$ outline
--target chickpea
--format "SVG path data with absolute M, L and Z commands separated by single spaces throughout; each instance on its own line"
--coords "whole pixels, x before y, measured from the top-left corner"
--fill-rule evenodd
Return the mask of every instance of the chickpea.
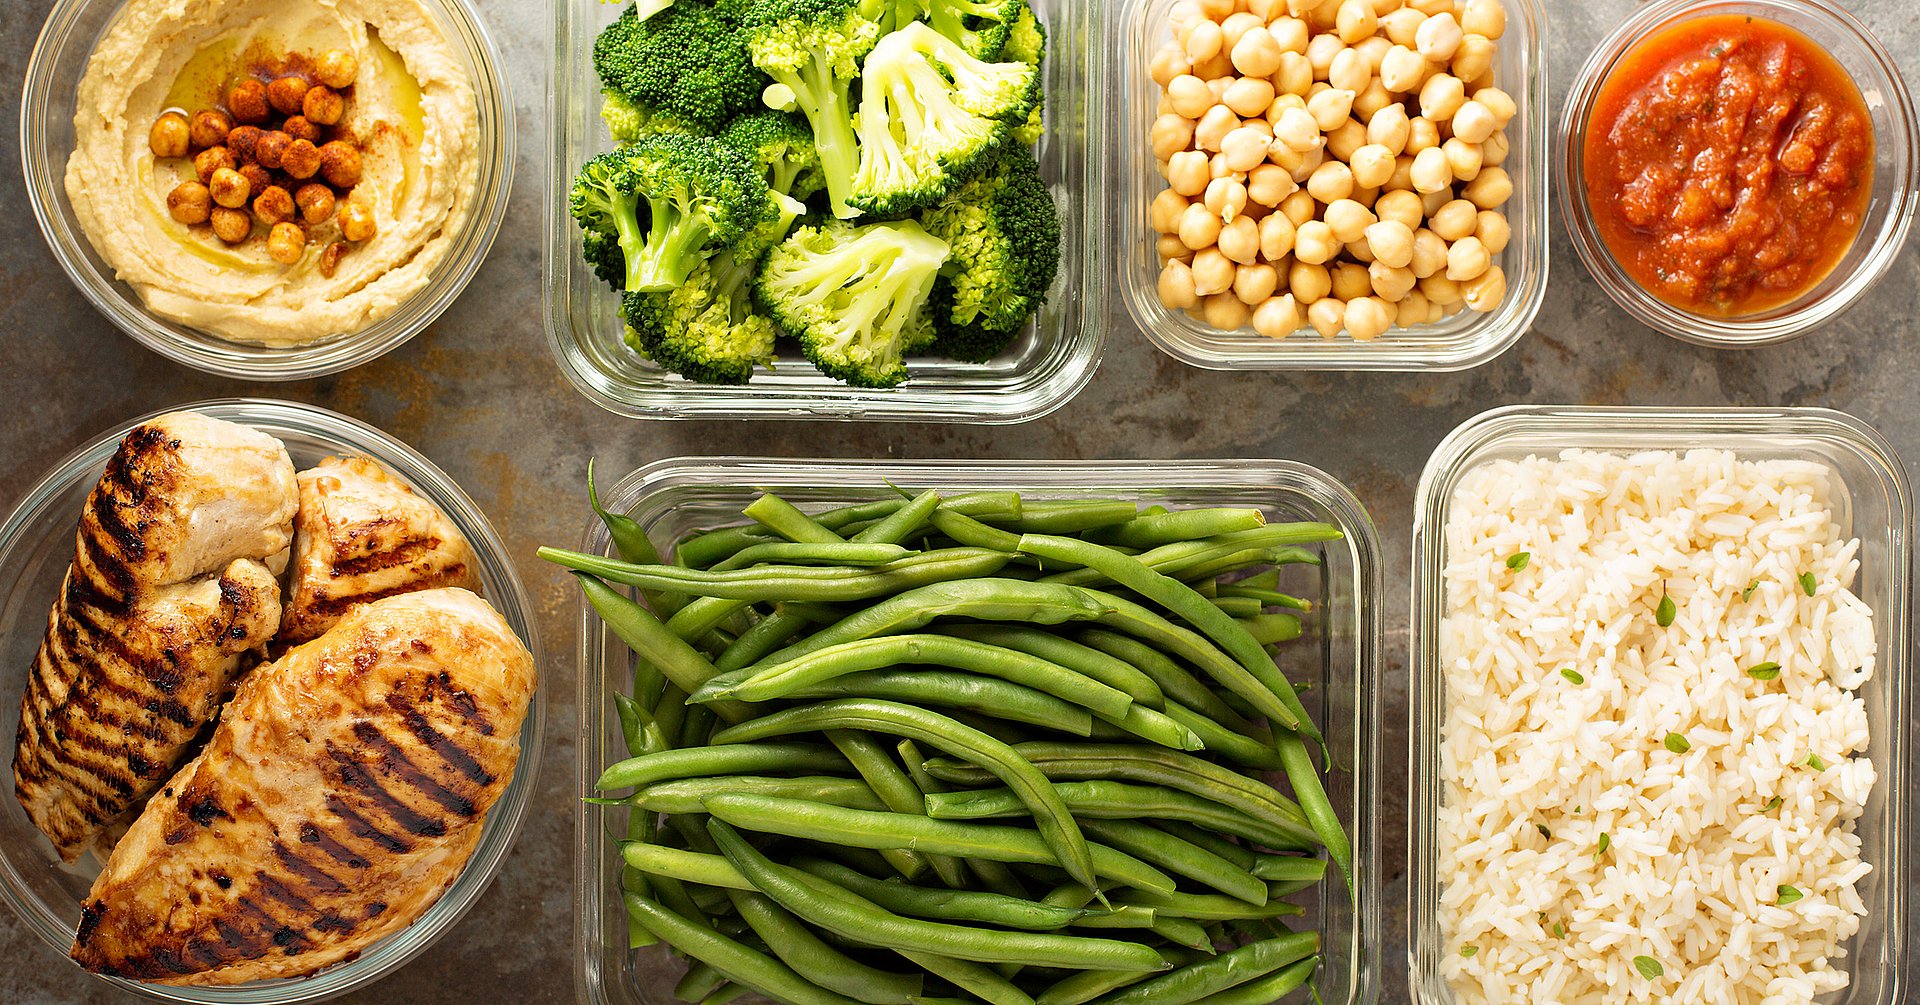
M 1482 147 L 1478 144 L 1465 142 L 1456 136 L 1447 140 L 1440 148 L 1448 163 L 1454 180 L 1465 182 L 1469 182 L 1475 179 L 1482 167 Z
M 210 212 L 209 221 L 215 236 L 228 245 L 235 245 L 245 241 L 251 236 L 252 220 L 245 212 L 216 205 Z
M 1304 190 L 1298 190 L 1284 200 L 1279 208 L 1296 228 L 1313 219 L 1317 213 L 1318 205 L 1311 195 Z
M 1429 300 L 1443 308 L 1462 302 L 1464 294 L 1460 283 L 1447 278 L 1444 274 L 1437 273 L 1420 280 L 1419 289 Z
M 1213 153 L 1221 152 L 1226 136 L 1241 125 L 1241 121 L 1226 105 L 1214 105 L 1208 109 L 1195 126 L 1193 140 L 1196 148 Z
M 1352 45 L 1372 36 L 1378 28 L 1378 20 L 1369 0 L 1344 0 L 1338 7 L 1336 13 L 1336 31 L 1342 40 Z
M 1506 296 L 1507 282 L 1503 269 L 1494 265 L 1474 279 L 1462 285 L 1462 296 L 1468 308 L 1476 312 L 1485 313 L 1493 311 Z
M 1288 287 L 1298 303 L 1309 306 L 1332 292 L 1332 275 L 1323 265 L 1300 262 L 1296 258 L 1288 273 Z
M 1359 93 L 1354 99 L 1353 110 L 1355 117 L 1364 121 L 1369 120 L 1381 110 L 1396 103 L 1396 99 L 1385 87 L 1377 76 L 1370 80 L 1366 90 Z
M 187 117 L 177 112 L 168 112 L 158 117 L 150 129 L 149 146 L 155 157 L 164 159 L 185 157 L 191 148 L 191 129 Z
M 1496 131 L 1505 128 L 1517 114 L 1517 104 L 1510 94 L 1500 88 L 1486 87 L 1475 93 L 1475 100 L 1486 107 L 1493 115 Z
M 301 114 L 286 118 L 280 128 L 296 141 L 304 140 L 317 145 L 323 137 L 323 129 Z
M 1418 279 L 1424 280 L 1446 268 L 1448 247 L 1445 241 L 1429 229 L 1422 228 L 1415 231 L 1413 253 L 1409 266 Z
M 1330 132 L 1338 128 L 1349 119 L 1355 94 L 1353 90 L 1339 89 L 1327 89 L 1313 96 L 1307 101 L 1307 113 L 1321 132 Z
M 1482 145 L 1482 154 L 1483 166 L 1500 166 L 1507 160 L 1511 149 L 1510 141 L 1505 132 L 1501 131 L 1494 134 Z
M 1418 53 L 1404 46 L 1397 45 L 1389 49 L 1383 60 L 1380 72 L 1380 82 L 1390 92 L 1404 94 L 1414 92 L 1428 78 L 1430 67 Z
M 1500 213 L 1488 210 L 1482 210 L 1477 215 L 1477 221 L 1474 235 L 1485 247 L 1490 254 L 1497 255 L 1503 252 L 1510 244 L 1511 230 L 1509 221 Z
M 1438 319 L 1438 314 L 1424 294 L 1416 288 L 1407 293 L 1397 304 L 1397 324 L 1402 327 L 1411 327 L 1415 325 L 1429 323 Z
M 247 202 L 251 194 L 249 183 L 238 171 L 232 168 L 223 167 L 214 171 L 208 183 L 208 189 L 215 203 L 227 208 L 239 208 Z
M 1297 227 L 1294 251 L 1296 259 L 1303 263 L 1316 265 L 1323 264 L 1333 259 L 1338 252 L 1340 243 L 1335 238 L 1331 227 L 1323 221 L 1310 220 Z
M 1334 58 L 1347 48 L 1336 35 L 1328 34 L 1318 34 L 1311 37 L 1304 53 L 1313 69 L 1316 80 L 1327 80 Z
M 1377 262 L 1389 268 L 1407 268 L 1412 262 L 1414 246 L 1414 232 L 1404 221 L 1382 219 L 1366 228 L 1364 233 L 1367 244 Z
M 1451 12 L 1443 12 L 1425 20 L 1416 32 L 1415 46 L 1420 55 L 1432 63 L 1445 64 L 1452 60 L 1458 49 L 1464 36 L 1462 29 Z
M 1165 89 L 1178 77 L 1191 75 L 1192 65 L 1181 48 L 1175 45 L 1170 45 L 1158 51 L 1149 64 L 1150 75 L 1156 84 Z
M 1439 146 L 1440 141 L 1439 132 L 1436 123 L 1424 116 L 1416 116 L 1409 120 L 1408 137 L 1403 153 L 1416 155 L 1425 150 Z
M 1222 104 L 1225 94 L 1236 78 L 1230 77 L 1217 78 L 1206 80 L 1214 104 Z
M 1470 281 L 1485 272 L 1491 263 L 1489 252 L 1477 237 L 1470 235 L 1450 245 L 1448 253 L 1447 278 L 1460 282 Z
M 264 134 L 263 130 L 254 125 L 239 125 L 230 130 L 227 135 L 225 144 L 232 153 L 237 161 L 243 164 L 257 163 L 256 149 L 260 139 Z
M 1296 240 L 1296 227 L 1284 213 L 1272 213 L 1259 222 L 1261 257 L 1269 263 L 1280 263 L 1291 254 Z
M 1342 199 L 1329 204 L 1325 214 L 1325 222 L 1332 232 L 1335 240 L 1344 245 L 1360 241 L 1364 238 L 1366 229 L 1377 222 L 1377 217 L 1360 202 L 1350 199 Z
M 1428 226 L 1442 239 L 1449 242 L 1455 242 L 1471 234 L 1477 223 L 1475 205 L 1463 199 L 1452 199 L 1431 214 Z
M 1345 304 L 1339 300 L 1328 297 L 1317 300 L 1309 306 L 1307 313 L 1308 321 L 1323 338 L 1330 339 L 1335 338 L 1344 327 L 1345 321 Z
M 1355 185 L 1370 188 L 1378 188 L 1386 184 L 1392 177 L 1395 165 L 1395 156 L 1387 147 L 1376 144 L 1367 144 L 1354 151 L 1349 159 Z
M 306 244 L 305 230 L 296 223 L 284 222 L 273 226 L 269 232 L 267 247 L 269 256 L 283 265 L 293 265 L 298 263 L 304 255 Z
M 189 127 L 189 133 L 192 144 L 197 147 L 204 148 L 223 145 L 233 124 L 227 114 L 217 110 L 203 110 L 193 114 Z
M 1174 154 L 1169 159 L 1166 173 L 1170 188 L 1180 195 L 1191 198 L 1199 196 L 1203 193 L 1210 178 L 1207 153 L 1191 150 Z
M 345 99 L 339 92 L 324 84 L 310 89 L 302 99 L 302 114 L 310 121 L 321 126 L 331 126 L 339 123 L 344 116 L 345 108 Z
M 323 251 L 319 261 L 318 268 L 323 277 L 331 279 L 335 276 L 339 262 L 349 248 L 347 244 L 337 241 L 328 245 Z
M 1221 143 L 1221 152 L 1225 157 L 1229 169 L 1237 173 L 1247 173 L 1264 163 L 1267 159 L 1272 137 L 1262 129 L 1251 126 L 1243 126 L 1228 133 Z
M 1404 106 L 1396 103 L 1382 108 L 1371 117 L 1367 126 L 1367 143 L 1384 147 L 1395 157 L 1404 152 L 1411 130 L 1409 119 Z
M 1411 7 L 1402 7 L 1379 17 L 1385 37 L 1393 44 L 1411 49 L 1416 45 L 1418 28 L 1428 19 L 1418 10 Z
M 1236 272 L 1233 291 L 1239 299 L 1250 307 L 1256 307 L 1272 298 L 1278 286 L 1278 272 L 1272 265 L 1262 263 L 1241 266 Z
M 1240 9 L 1221 21 L 1223 37 L 1223 50 L 1231 52 L 1250 31 L 1257 29 L 1264 31 L 1264 21 L 1247 11 L 1244 4 L 1236 4 Z
M 1216 21 L 1223 21 L 1232 14 L 1238 5 L 1234 0 L 1198 0 L 1198 10 L 1202 15 Z
M 1218 248 L 1223 255 L 1237 265 L 1250 265 L 1258 260 L 1260 252 L 1260 242 L 1257 222 L 1240 215 L 1222 228 L 1218 238 Z
M 1208 60 L 1194 64 L 1192 73 L 1201 79 L 1210 80 L 1234 76 L 1234 70 L 1228 53 L 1223 51 Z
M 1341 51 L 1335 58 L 1329 68 L 1328 83 L 1333 89 L 1349 92 L 1348 100 L 1366 88 L 1373 75 L 1372 69 L 1365 54 L 1361 50 L 1350 48 Z
M 1204 195 L 1203 202 L 1209 212 L 1220 217 L 1225 223 L 1231 223 L 1243 213 L 1249 196 L 1244 184 L 1229 176 L 1211 181 Z
M 1304 109 L 1287 108 L 1273 126 L 1275 139 L 1289 149 L 1298 153 L 1304 153 L 1317 147 L 1321 142 L 1320 129 L 1314 117 Z
M 1352 119 L 1347 119 L 1336 128 L 1327 133 L 1325 138 L 1327 151 L 1335 158 L 1350 164 L 1358 150 L 1366 144 L 1365 127 L 1360 123 Z
M 370 239 L 376 234 L 377 222 L 372 209 L 364 204 L 352 201 L 339 203 L 336 218 L 343 237 L 352 242 L 359 243 Z
M 1165 161 L 1190 147 L 1195 123 L 1178 114 L 1170 113 L 1157 117 L 1151 129 L 1151 145 L 1156 160 Z
M 1496 209 L 1504 205 L 1512 196 L 1514 187 L 1510 176 L 1502 167 L 1484 168 L 1479 176 L 1463 188 L 1461 196 L 1482 209 Z
M 282 158 L 282 168 L 295 179 L 302 180 L 312 177 L 321 170 L 323 157 L 321 151 L 309 140 L 303 138 L 292 141 Z
M 1184 310 L 1194 307 L 1198 301 L 1196 282 L 1191 268 L 1185 263 L 1178 260 L 1169 260 L 1163 267 L 1157 283 L 1158 294 L 1163 305 L 1176 310 Z
M 1329 266 L 1332 298 L 1344 301 L 1371 294 L 1370 280 L 1365 266 L 1356 263 L 1343 261 L 1334 263 Z
M 168 214 L 176 221 L 189 226 L 207 222 L 213 206 L 210 190 L 199 182 L 189 181 L 179 185 L 167 195 Z
M 1280 69 L 1284 52 L 1280 44 L 1269 30 L 1262 26 L 1245 31 L 1232 47 L 1230 58 L 1236 70 L 1246 78 L 1259 78 L 1270 77 Z
M 1450 66 L 1452 74 L 1462 80 L 1477 80 L 1490 71 L 1497 53 L 1497 47 L 1491 39 L 1477 34 L 1468 34 L 1463 37 Z
M 1382 335 L 1393 326 L 1395 313 L 1390 303 L 1375 297 L 1362 297 L 1348 301 L 1344 315 L 1345 326 L 1349 335 L 1357 341 L 1369 341 Z
M 1426 218 L 1420 197 L 1410 190 L 1395 190 L 1381 195 L 1373 205 L 1373 211 L 1383 221 L 1394 221 L 1406 228 L 1411 239 L 1411 233 L 1423 225 Z
M 1249 0 L 1247 8 L 1250 12 L 1261 18 L 1263 22 L 1270 22 L 1279 17 L 1285 16 L 1285 7 L 1284 0 Z
M 237 170 L 247 182 L 251 191 L 260 192 L 272 185 L 274 180 L 271 172 L 255 163 L 248 163 L 240 166 Z
M 1288 337 L 1302 327 L 1302 320 L 1298 304 L 1292 294 L 1283 294 L 1262 304 L 1254 310 L 1252 320 L 1255 331 L 1265 337 L 1279 339 Z
M 1169 260 L 1180 260 L 1190 263 L 1195 253 L 1190 249 L 1174 234 L 1163 234 L 1158 237 L 1155 243 L 1156 254 L 1163 263 Z
M 1377 74 L 1387 51 L 1391 48 L 1391 42 L 1377 35 L 1373 35 L 1357 43 L 1354 43 L 1352 47 L 1366 58 L 1370 74 Z
M 1415 157 L 1409 155 L 1403 155 L 1396 158 L 1394 172 L 1385 187 L 1389 192 L 1412 192 L 1411 169 Z
M 262 190 L 259 196 L 254 200 L 252 209 L 255 216 L 259 221 L 270 226 L 292 221 L 298 209 L 295 199 L 284 187 L 273 185 Z
M 283 131 L 273 130 L 262 133 L 254 145 L 254 159 L 262 166 L 269 169 L 278 169 L 282 166 L 284 154 L 293 142 L 293 137 Z
M 223 169 L 237 169 L 238 163 L 230 150 L 225 147 L 213 147 L 202 151 L 194 157 L 196 175 L 202 184 L 210 184 L 215 173 Z
M 1277 95 L 1271 80 L 1263 79 L 1264 75 L 1243 77 L 1231 83 L 1222 98 L 1223 103 L 1241 117 L 1248 119 L 1262 119 Z
M 236 122 L 245 125 L 257 126 L 268 121 L 272 112 L 267 86 L 258 80 L 247 79 L 232 87 L 227 93 L 227 107 Z
M 1352 194 L 1354 183 L 1352 171 L 1346 164 L 1333 160 L 1321 164 L 1309 177 L 1305 185 L 1306 191 L 1318 202 L 1328 204 L 1347 198 Z
M 1284 169 L 1275 164 L 1264 164 L 1252 169 L 1247 186 L 1249 198 L 1256 204 L 1268 207 L 1278 207 L 1282 200 L 1297 190 L 1298 186 Z
M 1281 57 L 1279 68 L 1271 77 L 1278 92 L 1303 97 L 1308 93 L 1313 83 L 1313 70 L 1305 55 L 1292 52 L 1284 52 Z
M 284 115 L 292 115 L 301 113 L 303 99 L 310 85 L 304 78 L 296 75 L 287 75 L 274 80 L 267 85 L 268 100 L 274 109 Z
M 1234 331 L 1247 327 L 1251 318 L 1251 310 L 1240 299 L 1229 292 L 1224 292 L 1207 298 L 1203 306 L 1203 318 L 1208 325 L 1223 331 Z
M 316 62 L 315 72 L 320 81 L 327 86 L 339 90 L 352 86 L 357 76 L 358 68 L 357 58 L 349 51 L 335 49 L 324 52 Z
M 1504 35 L 1506 24 L 1506 13 L 1500 0 L 1465 0 L 1462 16 L 1462 26 L 1465 31 L 1480 35 L 1496 41 Z
M 1455 0 L 1409 0 L 1408 5 L 1428 16 L 1436 16 L 1440 13 L 1453 11 L 1456 6 Z
M 1415 191 L 1425 194 L 1446 191 L 1453 181 L 1450 168 L 1444 153 L 1436 146 L 1421 151 L 1416 155 L 1411 171 L 1411 178 Z
M 1191 203 L 1181 215 L 1176 233 L 1187 247 L 1196 251 L 1212 247 L 1217 243 L 1223 223 L 1220 217 L 1208 211 L 1204 203 Z
M 1156 196 L 1150 206 L 1150 220 L 1155 231 L 1162 234 L 1177 233 L 1180 218 L 1189 205 L 1189 199 L 1170 189 L 1166 189 Z
M 1364 265 L 1370 265 L 1374 260 L 1370 249 L 1364 240 L 1347 243 L 1342 250 L 1347 257 Z
M 1286 16 L 1272 19 L 1267 29 L 1283 52 L 1296 54 L 1304 56 L 1307 52 L 1311 35 L 1310 29 L 1306 22 L 1296 17 Z
M 1455 198 L 1452 188 L 1450 187 L 1431 193 L 1421 194 L 1424 215 L 1430 218 Z
M 1213 95 L 1206 82 L 1190 74 L 1184 74 L 1173 79 L 1166 87 L 1167 94 L 1175 113 L 1189 119 L 1197 119 L 1206 113 L 1213 104 Z
M 1192 29 L 1185 42 L 1185 53 L 1190 61 L 1195 64 L 1202 64 L 1221 53 L 1224 42 L 1224 30 L 1220 24 L 1211 20 L 1203 20 L 1193 25 Z
M 1436 73 L 1427 79 L 1419 90 L 1419 102 L 1423 117 L 1437 123 L 1451 119 L 1465 101 L 1465 87 L 1461 79 L 1447 73 Z
M 1376 261 L 1368 267 L 1369 278 L 1375 293 L 1388 302 L 1397 303 L 1404 299 L 1417 285 L 1417 280 L 1410 268 L 1390 266 L 1382 262 Z

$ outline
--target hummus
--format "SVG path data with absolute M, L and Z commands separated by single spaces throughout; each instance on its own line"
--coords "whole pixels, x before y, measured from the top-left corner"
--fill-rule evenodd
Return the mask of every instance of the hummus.
M 352 333 L 381 320 L 429 283 L 472 215 L 478 172 L 478 117 L 473 83 L 462 59 L 419 0 L 304 0 L 298 3 L 262 3 L 239 0 L 130 0 L 96 47 L 79 88 L 76 142 L 64 182 L 76 217 L 98 253 L 158 316 L 229 340 L 284 346 Z M 157 160 L 149 144 L 149 130 L 164 111 L 216 107 L 253 64 L 327 50 L 346 50 L 358 59 L 358 69 L 340 126 L 360 147 L 364 174 L 350 197 L 372 209 L 378 232 L 347 251 L 325 276 L 322 251 L 341 237 L 334 220 L 315 224 L 300 261 L 287 266 L 269 257 L 263 228 L 244 244 L 226 245 L 204 225 L 188 226 L 170 217 L 166 197 L 179 183 L 197 180 L 191 159 Z

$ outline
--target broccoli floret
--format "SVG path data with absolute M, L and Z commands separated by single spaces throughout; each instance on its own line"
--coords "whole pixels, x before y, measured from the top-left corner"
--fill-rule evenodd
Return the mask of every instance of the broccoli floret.
M 618 92 L 605 91 L 601 116 L 616 143 L 629 144 L 645 136 L 663 134 L 698 135 L 701 130 L 670 115 L 635 105 L 630 99 Z
M 986 173 L 965 185 L 922 217 L 928 231 L 951 246 L 951 254 L 935 287 L 929 309 L 938 336 L 933 352 L 968 362 L 983 362 L 1002 352 L 1044 302 L 1058 269 L 1061 232 L 1056 208 L 1035 161 L 1025 147 L 1010 146 Z
M 968 52 L 981 59 L 994 60 L 1002 58 L 1014 24 L 1028 7 L 1026 0 L 929 0 L 926 16 L 930 27 L 963 46 Z
M 860 0 L 860 9 L 862 16 L 877 23 L 883 36 L 925 16 L 928 0 Z
M 657 14 L 673 6 L 675 0 L 635 0 L 635 8 L 636 16 L 643 22 Z M 603 2 L 619 2 L 619 0 L 603 0 Z
M 1032 109 L 1034 68 L 1024 63 L 986 63 L 918 21 L 883 39 L 866 61 L 858 126 L 861 158 L 850 203 L 867 213 L 887 217 L 903 215 L 938 201 L 961 182 L 979 172 L 1007 138 L 1013 125 L 1025 119 Z
M 750 286 L 756 260 L 742 261 L 731 252 L 725 252 L 698 265 L 684 284 L 668 292 L 629 292 L 623 296 L 623 311 L 628 323 L 628 344 L 663 367 L 698 383 L 745 384 L 757 366 L 772 364 L 777 329 L 771 320 L 752 307 Z
M 756 106 L 768 79 L 751 64 L 741 26 L 743 0 L 702 3 L 688 1 L 674 4 L 643 21 L 635 8 L 629 8 L 596 38 L 593 60 L 604 87 L 625 97 L 633 106 L 670 117 L 701 133 L 713 134 L 734 116 Z
M 802 201 L 823 189 L 825 182 L 813 137 L 804 121 L 792 115 L 771 111 L 762 111 L 733 120 L 720 135 L 720 139 L 747 153 L 766 173 L 769 189 Z
M 570 194 L 570 212 L 583 230 L 588 259 L 601 277 L 629 291 L 666 291 L 680 285 L 708 257 L 763 229 L 780 210 L 757 168 L 745 154 L 710 137 L 655 135 L 590 160 L 576 178 Z
M 912 221 L 861 226 L 829 220 L 816 226 L 802 226 L 770 252 L 754 287 L 757 303 L 788 334 L 797 340 L 808 359 L 829 376 L 856 386 L 879 388 L 895 386 L 906 379 L 905 356 L 928 345 L 934 334 L 924 307 L 949 248 Z
M 1038 73 L 1044 64 L 1048 41 L 1044 26 L 1040 23 L 1029 5 L 1023 3 L 1020 15 L 1014 22 L 1001 58 L 1026 62 L 1036 68 L 1036 99 L 1034 107 L 1027 120 L 1015 128 L 1013 135 L 1016 140 L 1030 147 L 1038 144 L 1044 132 L 1044 92 L 1040 90 Z
M 834 216 L 847 220 L 858 213 L 847 203 L 859 154 L 852 121 L 850 82 L 860 74 L 860 64 L 880 37 L 880 25 L 861 14 L 860 0 L 757 0 L 746 16 L 745 34 L 753 63 L 793 95 L 794 106 L 806 117 L 812 132 Z

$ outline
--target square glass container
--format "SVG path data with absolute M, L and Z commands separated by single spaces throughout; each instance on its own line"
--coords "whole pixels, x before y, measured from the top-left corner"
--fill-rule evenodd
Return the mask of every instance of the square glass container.
M 1483 314 L 1465 310 L 1433 324 L 1393 330 L 1371 341 L 1357 341 L 1343 334 L 1326 340 L 1308 328 L 1285 339 L 1270 339 L 1251 330 L 1223 331 L 1161 303 L 1156 286 L 1161 267 L 1150 219 L 1150 203 L 1166 186 L 1153 157 L 1149 133 L 1162 92 L 1148 72 L 1153 53 L 1170 38 L 1169 15 L 1178 0 L 1116 0 L 1107 6 L 1114 57 L 1105 63 L 1099 89 L 1113 95 L 1107 129 L 1112 139 L 1103 149 L 1112 196 L 1107 203 L 1107 239 L 1116 251 L 1116 280 L 1127 309 L 1144 334 L 1166 353 L 1192 366 L 1214 369 L 1445 371 L 1468 369 L 1497 357 L 1525 335 L 1543 302 L 1547 284 L 1548 191 L 1546 13 L 1542 0 L 1504 0 L 1508 17 L 1496 64 L 1497 82 L 1514 97 L 1518 110 L 1507 131 L 1513 149 L 1505 166 L 1514 181 L 1514 195 L 1503 209 L 1512 227 L 1511 245 L 1493 262 L 1505 269 L 1509 293 L 1496 310 Z
M 545 683 L 536 689 L 520 732 L 520 753 L 514 776 L 488 814 L 472 857 L 445 893 L 413 924 L 373 945 L 355 959 L 326 968 L 311 978 L 257 981 L 233 986 L 168 986 L 102 976 L 118 994 L 150 1000 L 215 1005 L 288 1005 L 323 1001 L 365 987 L 401 967 L 452 929 L 475 903 L 505 862 L 534 792 L 542 747 Z M 0 734 L 10 746 L 18 726 L 23 692 L 55 598 L 74 555 L 75 535 L 85 501 L 128 430 L 161 412 L 122 424 L 83 445 L 22 494 L 0 528 Z M 483 594 L 526 644 L 543 674 L 546 666 L 534 628 L 533 609 L 504 543 L 471 499 L 431 461 L 389 435 L 353 419 L 311 405 L 263 399 L 227 399 L 175 406 L 164 411 L 188 410 L 255 428 L 283 441 L 296 467 L 307 468 L 330 454 L 374 459 L 443 511 L 469 541 L 476 555 Z M 82 902 L 99 868 L 92 855 L 66 867 L 14 798 L 0 798 L 0 897 L 50 949 L 30 965 L 61 965 L 80 918 Z
M 1317 601 L 1303 640 L 1283 666 L 1295 682 L 1312 682 L 1303 697 L 1322 726 L 1340 768 L 1327 779 L 1328 792 L 1353 841 L 1359 886 L 1356 908 L 1337 882 L 1323 883 L 1302 924 L 1318 928 L 1325 938 L 1319 992 L 1328 1005 L 1371 1005 L 1379 995 L 1380 881 L 1376 806 L 1379 786 L 1378 728 L 1383 711 L 1377 680 L 1381 625 L 1379 541 L 1370 518 L 1351 492 L 1319 470 L 1293 462 L 1253 460 L 1174 462 L 974 462 L 719 458 L 666 460 L 641 468 L 624 479 L 605 497 L 609 510 L 631 514 L 665 555 L 693 532 L 739 520 L 739 511 L 762 491 L 775 491 L 808 512 L 883 497 L 891 485 L 948 490 L 1017 490 L 1034 499 L 1119 498 L 1174 507 L 1253 506 L 1278 519 L 1325 521 L 1340 527 L 1346 538 L 1322 547 L 1322 568 L 1296 567 L 1303 580 L 1288 586 Z M 582 804 L 578 818 L 575 886 L 576 992 L 583 1005 L 666 1005 L 684 965 L 661 947 L 629 951 L 625 913 L 617 893 L 620 862 L 614 835 L 626 832 L 623 807 Z M 582 602 L 580 606 L 579 795 L 587 798 L 603 769 L 624 757 L 612 694 L 631 687 L 630 652 Z M 613 554 L 609 536 L 596 519 L 588 526 L 581 549 L 593 554 Z
M 1033 0 L 1032 6 L 1049 34 L 1045 67 L 1045 135 L 1034 152 L 1058 210 L 1062 233 L 1060 268 L 1048 301 L 1013 344 L 992 361 L 976 364 L 929 358 L 909 360 L 910 380 L 895 389 L 858 389 L 827 377 L 796 352 L 783 353 L 773 370 L 759 369 L 745 386 L 695 384 L 660 368 L 624 345 L 618 294 L 597 279 L 583 260 L 580 233 L 565 208 L 571 182 L 583 162 L 613 146 L 600 115 L 602 89 L 591 58 L 594 39 L 622 8 L 599 0 L 555 0 L 554 75 L 548 106 L 552 149 L 546 206 L 545 303 L 549 346 L 566 377 L 588 398 L 609 411 L 633 417 L 671 418 L 844 419 L 1011 424 L 1039 417 L 1063 405 L 1090 380 L 1106 333 L 1106 254 L 1101 236 L 1096 146 L 1104 117 L 1105 93 L 1088 84 L 1104 55 L 1098 6 L 1067 0 Z
M 1445 603 L 1442 573 L 1447 561 L 1444 532 L 1455 490 L 1466 472 L 1491 461 L 1555 455 L 1570 448 L 1617 452 L 1706 448 L 1732 451 L 1743 460 L 1790 459 L 1822 463 L 1832 471 L 1835 513 L 1843 533 L 1861 540 L 1854 592 L 1873 609 L 1879 664 L 1859 694 L 1866 702 L 1871 739 L 1867 753 L 1881 774 L 1857 828 L 1871 872 L 1858 887 L 1869 912 L 1846 949 L 1851 982 L 1829 1005 L 1862 1005 L 1900 1001 L 1908 935 L 1907 877 L 1915 849 L 1908 830 L 1910 762 L 1908 686 L 1913 504 L 1911 485 L 1892 445 L 1871 428 L 1845 413 L 1815 408 L 1724 408 L 1696 409 L 1515 406 L 1490 411 L 1458 427 L 1438 448 L 1424 471 L 1415 500 L 1410 653 L 1412 734 L 1409 869 L 1409 955 L 1413 998 L 1426 1005 L 1450 1005 L 1455 1000 L 1441 973 L 1444 944 L 1438 912 L 1445 877 L 1438 875 L 1437 825 L 1441 801 L 1440 750 L 1447 697 L 1438 648 Z

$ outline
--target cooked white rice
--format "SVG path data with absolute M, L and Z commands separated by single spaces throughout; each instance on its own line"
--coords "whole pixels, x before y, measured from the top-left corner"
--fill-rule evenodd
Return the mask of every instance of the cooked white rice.
M 1582 451 L 1481 465 L 1462 479 L 1445 528 L 1447 605 L 1440 641 L 1446 688 L 1438 849 L 1445 976 L 1461 1003 L 1795 1003 L 1846 986 L 1845 946 L 1866 911 L 1855 886 L 1868 872 L 1854 828 L 1876 779 L 1868 748 L 1867 708 L 1853 692 L 1872 675 L 1876 647 L 1869 608 L 1851 592 L 1859 541 L 1843 539 L 1829 500 L 1829 469 L 1808 462 L 1742 461 L 1722 450 L 1619 455 Z M 1677 607 L 1671 627 L 1656 624 L 1663 589 Z M 1777 680 L 1755 680 L 1746 670 L 1769 661 L 1781 665 Z M 1635 967 L 1636 956 L 1658 961 L 1663 974 L 1650 980 Z M 1780 906 L 1782 886 L 1792 886 L 1803 898 Z M 1687 741 L 1684 754 L 1668 749 L 1669 733 Z M 1808 598 L 1798 579 L 1809 571 L 1816 589 Z M 1516 571 L 1508 560 L 1524 551 L 1530 558 Z

